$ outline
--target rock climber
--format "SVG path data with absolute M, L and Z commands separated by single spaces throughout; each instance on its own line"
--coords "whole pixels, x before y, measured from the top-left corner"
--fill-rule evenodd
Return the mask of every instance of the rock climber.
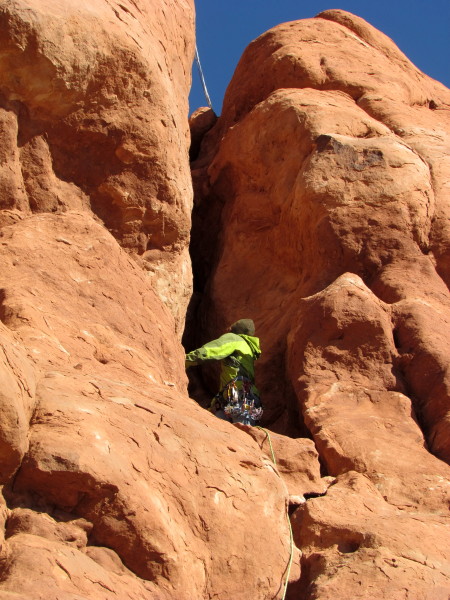
M 220 390 L 213 399 L 210 409 L 216 416 L 234 423 L 238 422 L 248 425 L 256 425 L 262 416 L 262 406 L 258 391 L 255 385 L 254 370 L 254 363 L 261 354 L 259 338 L 255 337 L 255 326 L 252 319 L 241 319 L 230 326 L 229 331 L 220 337 L 207 343 L 186 355 L 186 368 L 200 364 L 206 361 L 215 360 L 221 361 L 220 384 Z

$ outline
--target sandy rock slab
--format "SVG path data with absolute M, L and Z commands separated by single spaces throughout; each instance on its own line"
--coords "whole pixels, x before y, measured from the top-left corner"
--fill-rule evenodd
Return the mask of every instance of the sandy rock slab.
M 0 410 L 1 414 L 0 445 L 0 483 L 5 483 L 16 471 L 28 447 L 28 438 L 29 424 L 35 405 L 35 397 L 36 375 L 34 367 L 19 341 L 9 329 L 0 322 Z
M 170 382 L 178 389 L 184 389 L 186 379 L 182 369 L 181 346 L 170 333 L 165 337 L 163 330 L 174 331 L 174 321 L 155 293 L 148 277 L 120 247 L 108 231 L 96 222 L 91 215 L 80 212 L 68 212 L 63 215 L 42 214 L 23 219 L 13 226 L 3 228 L 0 236 L 1 290 L 1 313 L 3 322 L 25 349 L 27 358 L 31 363 L 47 370 L 63 366 L 78 373 L 108 370 L 129 380 L 144 375 L 147 382 Z
M 278 472 L 285 483 L 288 491 L 290 504 L 294 505 L 303 503 L 306 496 L 311 496 L 324 494 L 330 482 L 323 479 L 320 474 L 319 456 L 313 441 L 305 438 L 292 439 L 264 429 L 235 425 L 250 435 L 258 444 L 265 456 L 275 464 Z
M 151 281 L 109 233 L 88 214 L 69 211 L 63 215 L 41 214 L 28 217 L 2 229 L 0 243 L 2 334 L 7 342 L 12 367 L 8 374 L 18 382 L 13 394 L 4 399 L 16 410 L 28 410 L 23 437 L 26 442 L 19 455 L 11 448 L 15 477 L 6 477 L 5 493 L 8 509 L 0 591 L 5 597 L 14 591 L 38 599 L 41 588 L 48 598 L 115 598 L 125 587 L 124 598 L 182 598 L 193 600 L 215 594 L 219 598 L 272 598 L 280 588 L 290 555 L 289 530 L 286 518 L 287 492 L 284 484 L 250 436 L 209 414 L 186 396 L 184 353 L 176 335 L 174 319 L 153 290 Z M 24 572 L 33 572 L 35 589 L 32 593 Z M 299 578 L 299 554 L 292 575 Z M 9 433 L 4 422 L 4 437 Z
M 125 567 L 143 580 L 153 583 L 164 597 L 199 598 L 223 590 L 222 597 L 246 598 L 250 590 L 255 597 L 271 598 L 278 587 L 289 558 L 289 537 L 285 511 L 287 498 L 284 486 L 275 471 L 262 461 L 259 450 L 246 435 L 229 426 L 217 428 L 216 420 L 183 396 L 153 386 L 152 391 L 141 393 L 116 382 L 95 380 L 96 390 L 90 384 L 59 375 L 50 377 L 51 385 L 42 385 L 38 392 L 39 406 L 31 426 L 30 448 L 16 477 L 10 502 L 16 501 L 52 513 L 56 508 L 90 523 L 89 546 L 100 546 L 113 550 Z M 89 550 L 88 555 L 96 561 L 95 548 Z M 299 577 L 298 560 L 293 572 Z M 231 534 L 229 526 L 231 521 L 234 526 Z M 242 580 L 247 583 L 242 591 Z
M 331 600 L 337 597 L 345 597 L 359 599 L 405 600 L 410 597 L 425 600 L 447 600 L 450 587 L 450 537 L 448 517 L 424 513 L 412 514 L 394 507 L 385 501 L 379 491 L 364 475 L 350 472 L 337 478 L 337 482 L 329 488 L 326 496 L 309 500 L 294 513 L 292 520 L 295 542 L 303 551 L 302 565 L 303 583 L 303 597 L 309 600 Z
M 125 568 L 118 557 L 108 548 L 96 548 L 85 552 L 29 534 L 17 534 L 8 539 L 5 549 L 8 557 L 1 561 L 9 576 L 0 589 L 0 596 L 2 600 L 27 598 L 35 600 L 63 597 L 68 600 L 84 600 L 97 599 L 106 600 L 119 595 L 123 599 L 138 600 L 144 598 L 153 598 L 157 600 L 169 600 L 170 596 L 161 593 L 149 582 L 142 581 Z
M 118 555 L 112 549 L 96 546 L 88 546 L 88 537 L 93 525 L 84 519 L 74 519 L 72 515 L 56 511 L 54 516 L 34 510 L 17 508 L 7 512 L 5 534 L 6 540 L 3 544 L 0 559 L 3 573 L 9 574 L 3 580 L 0 589 L 0 598 L 31 598 L 35 599 L 64 597 L 70 600 L 91 599 L 108 599 L 114 594 L 127 599 L 137 599 L 149 596 L 162 600 L 166 597 L 151 583 L 138 578 L 124 566 Z

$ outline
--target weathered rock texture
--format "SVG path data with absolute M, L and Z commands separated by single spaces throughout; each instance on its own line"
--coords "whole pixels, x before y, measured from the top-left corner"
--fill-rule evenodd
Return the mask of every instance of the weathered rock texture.
M 291 558 L 288 597 L 304 600 L 338 598 L 447 600 L 450 580 L 449 531 L 450 446 L 448 336 L 449 227 L 445 191 L 448 174 L 448 91 L 417 71 L 388 39 L 354 16 L 332 10 L 315 19 L 280 26 L 255 41 L 245 53 L 229 89 L 221 119 L 201 110 L 192 121 L 196 144 L 203 138 L 193 177 L 197 194 L 192 250 L 197 266 L 197 300 L 204 291 L 203 318 L 208 336 L 242 315 L 255 318 L 265 352 L 258 374 L 266 405 L 266 421 L 277 433 L 232 426 L 212 416 L 187 395 L 183 350 L 179 338 L 192 282 L 187 252 L 192 194 L 188 176 L 187 101 L 194 36 L 193 2 L 183 0 L 123 1 L 14 0 L 0 6 L 0 486 L 0 599 L 269 600 L 281 598 Z M 290 547 L 289 513 L 295 545 Z
M 187 161 L 188 137 L 186 114 L 193 45 L 194 14 L 192 0 L 170 0 L 110 2 L 106 0 L 83 2 L 72 0 L 5 0 L 0 7 L 0 146 L 0 182 L 1 222 L 36 213 L 83 209 L 98 216 L 125 248 L 140 255 L 159 295 L 170 306 L 181 328 L 190 288 L 190 263 L 187 248 L 189 234 L 192 191 Z
M 187 396 L 183 349 L 179 340 L 192 285 L 188 247 L 192 198 L 188 156 L 187 99 L 194 42 L 193 1 L 87 1 L 3 1 L 0 7 L 0 406 L 0 484 L 3 493 L 0 506 L 0 599 L 65 600 L 98 599 L 173 600 L 272 598 L 281 591 L 291 551 L 286 509 L 291 493 L 300 503 L 303 495 L 327 488 L 319 473 L 317 452 L 311 442 L 303 458 L 295 441 L 297 467 L 313 477 L 291 476 L 290 490 L 255 439 L 215 418 Z M 299 553 L 296 549 L 291 579 L 300 578 Z
M 214 418 L 186 396 L 183 353 L 175 337 L 173 319 L 149 285 L 146 276 L 105 229 L 83 213 L 68 211 L 64 215 L 40 214 L 2 228 L 0 268 L 5 282 L 2 303 L 2 376 L 18 382 L 1 401 L 17 418 L 2 426 L 3 453 L 10 461 L 1 475 L 9 508 L 2 511 L 6 540 L 2 545 L 0 598 L 73 598 L 194 599 L 216 595 L 221 598 L 274 597 L 289 557 L 289 535 L 285 516 L 286 488 L 282 480 L 251 438 Z M 316 468 L 315 480 L 297 493 L 324 488 Z M 314 472 L 315 450 L 303 459 L 304 468 Z
M 265 404 L 265 423 L 280 433 L 297 436 L 309 430 L 319 454 L 324 474 L 337 478 L 326 494 L 301 504 L 293 516 L 295 541 L 303 553 L 301 578 L 290 596 L 303 599 L 364 598 L 447 600 L 450 589 L 450 542 L 448 513 L 450 498 L 450 305 L 448 286 L 450 279 L 450 90 L 418 71 L 390 40 L 359 18 L 339 10 L 329 10 L 312 19 L 279 25 L 254 41 L 244 53 L 228 89 L 219 121 L 203 139 L 201 153 L 192 166 L 196 195 L 193 233 L 208 232 L 192 244 L 199 291 L 205 291 L 199 310 L 203 326 L 203 342 L 242 316 L 254 318 L 264 351 L 256 371 Z

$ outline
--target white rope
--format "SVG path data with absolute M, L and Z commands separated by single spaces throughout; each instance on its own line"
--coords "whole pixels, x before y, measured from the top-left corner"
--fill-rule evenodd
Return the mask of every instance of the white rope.
M 196 45 L 195 49 L 195 53 L 196 61 L 199 73 L 203 88 L 206 100 L 210 109 L 213 110 L 213 109 L 210 97 L 208 93 L 204 76 L 200 61 L 198 50 Z

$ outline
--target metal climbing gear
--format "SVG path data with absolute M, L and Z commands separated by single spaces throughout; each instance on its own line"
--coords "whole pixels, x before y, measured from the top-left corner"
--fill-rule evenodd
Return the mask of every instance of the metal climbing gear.
M 259 397 L 252 392 L 252 383 L 250 379 L 242 376 L 237 376 L 229 382 L 224 387 L 215 397 L 214 401 L 219 403 L 225 414 L 232 422 L 236 422 L 240 421 L 244 424 L 255 425 L 261 418 L 263 411 Z M 238 387 L 237 382 L 242 382 L 242 385 Z

